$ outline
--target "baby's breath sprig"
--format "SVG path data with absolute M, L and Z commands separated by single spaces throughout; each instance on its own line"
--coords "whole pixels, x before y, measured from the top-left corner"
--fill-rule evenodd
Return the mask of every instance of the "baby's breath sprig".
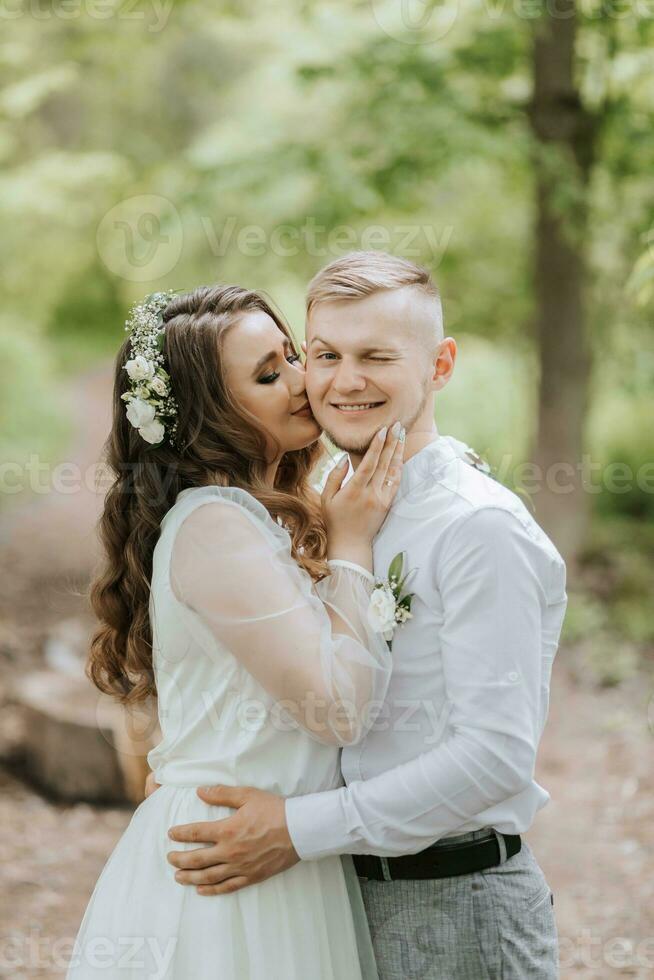
M 130 358 L 124 365 L 131 383 L 130 388 L 120 397 L 125 401 L 127 418 L 146 442 L 157 446 L 167 436 L 170 443 L 174 446 L 177 429 L 178 408 L 172 392 L 170 376 L 164 366 L 163 343 L 164 338 L 163 311 L 175 295 L 174 291 L 153 293 L 132 307 L 125 325 L 125 330 L 130 332 Z

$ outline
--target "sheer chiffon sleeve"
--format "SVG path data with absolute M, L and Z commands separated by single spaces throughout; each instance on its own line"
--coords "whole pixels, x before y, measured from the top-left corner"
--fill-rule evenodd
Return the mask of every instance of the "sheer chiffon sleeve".
M 217 496 L 197 505 L 176 529 L 171 555 L 170 584 L 177 600 L 208 627 L 207 652 L 215 656 L 216 646 L 227 649 L 299 725 L 323 742 L 342 745 L 356 743 L 372 725 L 384 699 L 391 672 L 390 650 L 382 635 L 368 625 L 367 612 L 373 579 L 366 570 L 346 562 L 330 562 L 331 573 L 313 588 L 311 578 L 291 557 L 289 536 L 267 514 L 264 522 L 253 510 Z

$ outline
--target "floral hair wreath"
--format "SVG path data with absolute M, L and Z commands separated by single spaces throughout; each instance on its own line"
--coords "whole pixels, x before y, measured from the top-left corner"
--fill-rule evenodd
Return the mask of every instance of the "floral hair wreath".
M 174 291 L 153 293 L 131 308 L 125 327 L 125 331 L 131 331 L 130 344 L 131 357 L 124 365 L 131 383 L 129 389 L 120 396 L 126 402 L 126 412 L 128 420 L 146 442 L 157 446 L 167 437 L 171 445 L 175 445 L 178 408 L 172 393 L 170 376 L 164 367 L 163 344 L 164 333 L 163 312 L 175 295 Z

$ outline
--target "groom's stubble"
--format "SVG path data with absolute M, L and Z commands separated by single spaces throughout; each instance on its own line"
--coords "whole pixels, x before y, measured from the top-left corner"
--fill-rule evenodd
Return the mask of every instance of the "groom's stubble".
M 376 430 L 370 433 L 363 444 L 347 443 L 339 438 L 327 428 L 323 428 L 323 432 L 337 449 L 359 458 L 364 456 L 376 434 Z M 399 420 L 406 430 L 407 434 L 411 432 L 412 428 L 423 413 L 426 404 L 432 393 L 429 376 L 425 376 L 420 383 L 421 394 L 419 404 L 411 414 L 409 418 L 400 418 Z

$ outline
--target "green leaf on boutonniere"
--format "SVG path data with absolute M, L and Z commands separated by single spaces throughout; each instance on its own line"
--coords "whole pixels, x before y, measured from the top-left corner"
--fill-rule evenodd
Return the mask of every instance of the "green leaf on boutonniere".
M 402 552 L 394 557 L 389 567 L 388 574 L 389 583 L 393 584 L 391 579 L 395 578 L 398 588 L 402 580 L 402 576 L 404 561 L 404 553 Z

